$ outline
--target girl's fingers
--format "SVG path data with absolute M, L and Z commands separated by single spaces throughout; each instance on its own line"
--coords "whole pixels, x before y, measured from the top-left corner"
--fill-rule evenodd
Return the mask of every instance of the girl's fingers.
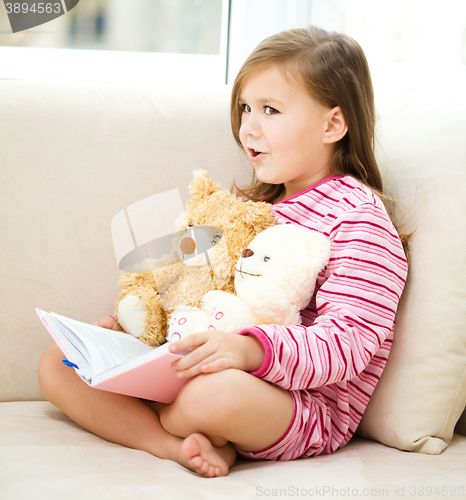
M 185 367 L 181 367 L 176 363 L 175 362 L 172 366 L 178 378 L 190 378 L 201 373 L 202 373 L 202 368 L 205 363 L 190 365 Z
M 174 353 L 179 352 L 186 349 L 194 349 L 205 343 L 207 339 L 205 335 L 202 335 L 206 332 L 200 332 L 198 333 L 191 334 L 181 339 L 174 343 L 170 347 L 170 351 Z
M 191 352 L 175 362 L 173 364 L 174 369 L 178 371 L 183 371 L 203 363 L 206 362 L 207 358 L 212 355 L 212 352 L 207 345 L 203 345 L 191 351 Z
M 198 347 L 180 359 L 173 363 L 172 368 L 179 373 L 183 373 L 183 375 L 189 377 L 203 373 L 208 373 L 211 368 L 210 364 L 223 357 L 215 348 L 215 346 L 206 343 Z
M 114 329 L 114 325 L 118 325 L 114 318 L 110 317 L 103 317 L 93 323 L 93 325 L 109 329 Z
M 208 363 L 207 362 L 201 365 L 201 373 L 212 373 L 224 370 L 231 367 L 229 362 L 228 360 L 224 358 L 220 358 Z
M 176 369 L 176 376 L 179 378 L 190 378 L 197 375 L 204 373 L 212 373 L 216 372 L 221 371 L 229 367 L 229 363 L 227 359 L 223 358 L 214 359 L 213 357 L 209 357 L 203 360 L 199 363 L 186 369 L 180 370 Z
M 233 363 L 232 351 L 240 337 L 228 333 L 216 331 L 217 332 L 205 331 L 190 335 L 178 341 L 170 346 L 170 352 L 177 352 L 186 349 L 191 349 L 191 351 L 183 357 L 172 364 L 172 368 L 177 372 L 177 376 L 181 378 L 186 377 L 191 377 L 203 373 L 209 373 L 222 370 L 233 367 Z

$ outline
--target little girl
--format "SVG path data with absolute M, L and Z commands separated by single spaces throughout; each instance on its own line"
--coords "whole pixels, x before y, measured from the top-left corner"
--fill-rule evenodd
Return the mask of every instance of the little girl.
M 402 243 L 384 207 L 382 182 L 373 151 L 375 113 L 372 84 L 367 62 L 360 46 L 351 38 L 312 27 L 284 32 L 264 40 L 244 63 L 232 88 L 231 118 L 234 137 L 248 155 L 256 175 L 252 187 L 241 192 L 249 198 L 273 203 L 277 223 L 297 224 L 321 232 L 331 240 L 332 250 L 328 267 L 320 273 L 316 289 L 302 315 L 303 324 L 285 328 L 276 325 L 258 326 L 242 331 L 240 335 L 209 331 L 196 333 L 171 345 L 171 351 L 193 350 L 173 365 L 178 377 L 190 378 L 172 405 L 145 402 L 135 398 L 92 389 L 61 363 L 62 355 L 56 346 L 48 349 L 42 357 L 38 375 L 43 395 L 86 429 L 110 441 L 173 460 L 207 477 L 226 475 L 238 454 L 253 459 L 285 460 L 331 453 L 346 444 L 354 433 L 385 366 L 392 342 L 395 314 L 408 270 Z M 114 329 L 116 320 L 111 317 L 100 319 L 99 325 Z

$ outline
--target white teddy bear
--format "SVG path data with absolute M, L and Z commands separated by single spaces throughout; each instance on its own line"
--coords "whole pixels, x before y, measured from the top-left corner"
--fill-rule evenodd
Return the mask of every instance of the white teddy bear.
M 235 333 L 251 326 L 265 324 L 276 324 L 287 326 L 301 323 L 300 310 L 307 306 L 313 293 L 318 273 L 327 265 L 330 253 L 330 240 L 321 233 L 297 225 L 285 224 L 271 227 L 258 234 L 243 252 L 236 265 L 234 282 L 237 295 L 217 290 L 209 292 L 202 299 L 201 308 L 185 307 L 177 307 L 170 316 L 169 339 L 172 342 L 193 333 L 210 329 Z

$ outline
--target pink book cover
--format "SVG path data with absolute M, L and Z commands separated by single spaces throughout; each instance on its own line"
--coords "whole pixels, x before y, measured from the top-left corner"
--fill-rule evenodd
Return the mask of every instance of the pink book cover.
M 142 355 L 142 356 L 94 377 L 92 387 L 99 389 L 163 403 L 173 403 L 182 387 L 186 383 L 186 379 L 178 379 L 171 367 L 171 363 L 182 356 L 168 352 L 168 343 L 156 349 L 164 350 L 163 355 L 156 358 L 150 355 Z M 139 361 L 138 365 L 135 361 Z
M 144 353 L 118 364 L 92 376 L 91 380 L 87 380 L 77 368 L 77 373 L 89 385 L 94 388 L 164 403 L 171 403 L 175 400 L 178 393 L 187 380 L 177 378 L 170 365 L 186 352 L 175 354 L 168 352 L 169 344 L 167 343 L 159 347 L 153 348 L 144 347 Z M 75 364 L 80 363 L 73 354 L 73 348 L 66 348 L 61 340 L 61 334 L 53 330 L 44 317 L 44 311 L 36 309 L 37 314 L 47 330 L 60 348 L 68 360 Z M 91 327 L 95 331 L 103 330 L 102 334 L 109 335 L 108 330 L 90 325 L 86 325 L 68 318 L 60 317 L 76 324 Z M 135 339 L 123 334 L 133 342 Z

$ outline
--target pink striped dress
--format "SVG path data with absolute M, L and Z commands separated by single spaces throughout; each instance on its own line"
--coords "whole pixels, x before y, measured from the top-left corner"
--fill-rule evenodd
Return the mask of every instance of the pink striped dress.
M 241 334 L 255 335 L 265 347 L 265 359 L 261 368 L 252 375 L 288 390 L 294 402 L 294 416 L 288 430 L 282 438 L 267 449 L 256 452 L 238 452 L 245 457 L 278 460 L 285 460 L 331 453 L 345 445 L 353 435 L 384 368 L 392 345 L 395 314 L 407 275 L 407 261 L 398 235 L 380 199 L 368 188 L 350 176 L 328 178 L 284 201 L 274 204 L 276 222 L 297 224 L 321 232 L 331 239 L 331 256 L 327 268 L 320 273 L 315 292 L 306 309 L 302 311 L 302 325 L 283 327 L 275 325 L 258 326 L 242 331 Z

